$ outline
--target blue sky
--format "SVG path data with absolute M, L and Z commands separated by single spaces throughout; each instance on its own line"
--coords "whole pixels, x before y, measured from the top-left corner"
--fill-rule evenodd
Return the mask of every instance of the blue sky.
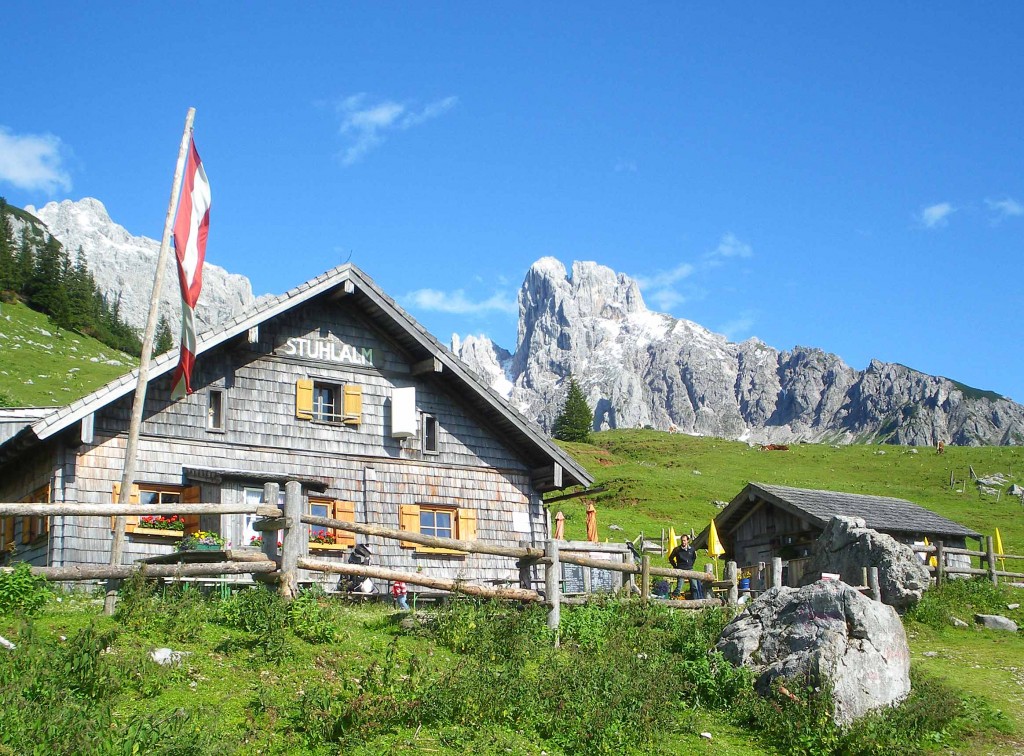
M 598 262 L 640 280 L 648 307 L 693 320 L 737 340 L 755 336 L 777 348 L 818 346 L 863 369 L 871 358 L 897 362 L 1024 400 L 1024 357 L 1020 323 L 1024 233 L 1024 5 L 1018 3 L 698 3 L 621 4 L 601 3 L 30 3 L 6 2 L 0 56 L 4 79 L 0 124 L 0 193 L 16 206 L 96 196 L 130 232 L 160 238 L 184 113 L 196 106 L 196 141 L 214 192 L 208 260 L 250 277 L 257 293 L 278 293 L 350 258 L 443 341 L 456 333 L 486 333 L 506 349 L 515 347 L 517 291 L 530 264 L 542 256 Z

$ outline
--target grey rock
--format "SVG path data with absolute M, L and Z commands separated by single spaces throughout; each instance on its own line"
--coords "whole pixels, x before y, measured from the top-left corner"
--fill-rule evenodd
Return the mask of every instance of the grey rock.
M 965 628 L 970 627 L 968 623 L 956 617 L 951 617 L 951 623 L 954 627 L 961 628 Z
M 519 324 L 516 350 L 510 353 L 474 336 L 453 343 L 453 351 L 528 417 L 549 430 L 564 400 L 567 375 L 574 374 L 594 411 L 594 429 L 646 427 L 762 443 L 816 442 L 880 442 L 931 447 L 939 440 L 960 445 L 1024 444 L 1024 407 L 1004 398 L 967 391 L 961 385 L 899 365 L 872 361 L 863 372 L 850 368 L 838 356 L 804 346 L 781 352 L 754 338 L 737 344 L 690 321 L 647 310 L 635 280 L 592 262 L 574 262 L 570 272 L 555 258 L 543 258 L 530 267 L 519 293 Z
M 805 581 L 814 581 L 822 573 L 838 573 L 843 581 L 852 585 L 860 585 L 863 579 L 863 568 L 878 567 L 882 601 L 902 611 L 916 604 L 930 584 L 930 576 L 926 566 L 919 561 L 910 547 L 900 543 L 890 536 L 866 527 L 863 519 L 848 517 L 833 517 L 815 543 L 810 560 L 806 566 Z
M 844 725 L 875 709 L 897 703 L 910 692 L 909 666 L 910 654 L 902 622 L 893 608 L 866 598 L 853 588 L 839 581 L 820 581 L 802 588 L 772 588 L 750 604 L 724 628 L 716 647 L 730 663 L 752 667 L 756 674 L 755 689 L 762 695 L 769 694 L 774 679 L 781 678 L 820 685 L 826 682 L 832 687 L 835 706 L 834 719 Z
M 975 614 L 975 622 L 989 629 L 1005 630 L 1011 632 L 1017 632 L 1018 626 L 1014 621 L 1000 615 L 982 614 Z
M 1007 609 L 1011 611 L 1018 609 L 1021 605 L 1018 603 L 1009 603 L 1011 604 L 1007 604 Z
M 181 663 L 187 656 L 191 655 L 191 652 L 183 651 L 175 651 L 166 647 L 153 649 L 150 653 L 150 659 L 161 666 L 175 666 Z

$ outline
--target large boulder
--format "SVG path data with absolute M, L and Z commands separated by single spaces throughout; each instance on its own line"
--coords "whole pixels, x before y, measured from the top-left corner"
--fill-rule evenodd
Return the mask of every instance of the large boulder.
M 909 650 L 902 622 L 893 607 L 870 600 L 848 585 L 839 581 L 820 581 L 799 589 L 787 587 L 771 589 L 750 604 L 724 628 L 716 647 L 732 664 L 752 667 L 756 674 L 755 688 L 762 695 L 769 694 L 774 679 L 781 678 L 817 687 L 826 682 L 833 692 L 835 722 L 846 724 L 874 709 L 897 703 L 910 692 Z
M 928 568 L 919 561 L 910 547 L 900 543 L 890 536 L 868 528 L 862 518 L 836 516 L 832 518 L 815 544 L 802 581 L 805 585 L 817 580 L 822 573 L 840 574 L 842 580 L 852 585 L 861 585 L 864 568 L 878 567 L 882 601 L 902 612 L 916 604 L 930 584 Z

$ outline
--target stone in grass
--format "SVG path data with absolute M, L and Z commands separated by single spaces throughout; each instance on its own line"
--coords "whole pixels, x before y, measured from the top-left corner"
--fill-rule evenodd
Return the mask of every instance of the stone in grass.
M 975 621 L 985 627 L 991 629 L 1003 630 L 1011 632 L 1017 632 L 1019 626 L 1013 621 L 1000 615 L 980 614 L 975 614 Z
M 833 690 L 834 718 L 839 725 L 852 722 L 872 710 L 897 703 L 910 693 L 910 653 L 902 622 L 893 607 L 869 599 L 847 584 L 837 581 L 820 581 L 801 588 L 772 588 L 750 604 L 724 628 L 716 647 L 731 664 L 753 667 L 756 676 L 755 689 L 762 695 L 769 695 L 774 679 L 807 680 L 814 686 L 828 684 Z
M 191 655 L 191 652 L 183 651 L 174 651 L 170 648 L 163 647 L 154 649 L 150 653 L 150 659 L 161 666 L 175 666 L 181 663 L 186 656 Z
M 954 627 L 961 628 L 965 628 L 970 627 L 968 623 L 956 617 L 951 617 L 951 623 Z

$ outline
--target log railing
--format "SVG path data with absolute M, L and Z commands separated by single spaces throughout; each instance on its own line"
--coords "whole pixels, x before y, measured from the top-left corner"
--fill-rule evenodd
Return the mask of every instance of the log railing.
M 915 545 L 911 547 L 917 554 L 923 554 L 930 573 L 934 576 L 937 584 L 941 584 L 947 576 L 956 574 L 976 576 L 986 576 L 997 586 L 1000 577 L 1020 580 L 1024 579 L 1024 572 L 1016 572 L 999 569 L 999 564 L 1005 560 L 1024 560 L 1024 555 L 1004 554 L 996 554 L 994 547 L 994 539 L 989 535 L 986 539 L 986 549 L 982 551 L 956 547 L 948 547 L 941 541 L 928 545 Z M 977 558 L 984 567 L 972 567 L 949 564 L 948 555 L 962 555 L 973 558 Z M 934 557 L 936 565 L 930 564 Z
M 93 517 L 144 515 L 256 514 L 261 518 L 253 524 L 258 532 L 281 531 L 280 554 L 274 538 L 263 538 L 262 555 L 237 561 L 185 564 L 150 564 L 128 565 L 88 564 L 65 567 L 32 567 L 32 573 L 56 581 L 124 579 L 139 571 L 148 577 L 190 577 L 248 573 L 261 582 L 274 585 L 286 599 L 297 594 L 299 570 L 376 578 L 473 596 L 545 603 L 549 608 L 549 627 L 558 628 L 560 603 L 579 603 L 579 597 L 561 597 L 561 562 L 622 573 L 632 589 L 638 575 L 640 598 L 648 600 L 652 576 L 701 580 L 711 589 L 723 589 L 726 599 L 664 601 L 669 607 L 692 608 L 737 602 L 738 595 L 735 563 L 727 562 L 725 580 L 716 581 L 713 575 L 697 571 L 652 567 L 646 554 L 638 566 L 621 551 L 621 547 L 608 544 L 581 544 L 574 549 L 567 542 L 547 541 L 544 549 L 524 544 L 513 546 L 486 541 L 440 538 L 383 526 L 342 521 L 306 514 L 300 483 L 291 480 L 286 484 L 284 508 L 268 505 L 204 503 L 186 504 L 89 504 L 68 502 L 48 503 L 0 503 L 0 517 L 68 516 Z M 309 558 L 309 525 L 463 552 L 515 559 L 520 575 L 520 586 L 491 586 L 380 567 Z M 534 566 L 544 567 L 545 592 L 534 591 L 529 580 Z M 621 552 L 621 561 L 577 554 L 574 550 Z M 263 501 L 278 501 L 280 488 L 276 482 L 265 485 Z

